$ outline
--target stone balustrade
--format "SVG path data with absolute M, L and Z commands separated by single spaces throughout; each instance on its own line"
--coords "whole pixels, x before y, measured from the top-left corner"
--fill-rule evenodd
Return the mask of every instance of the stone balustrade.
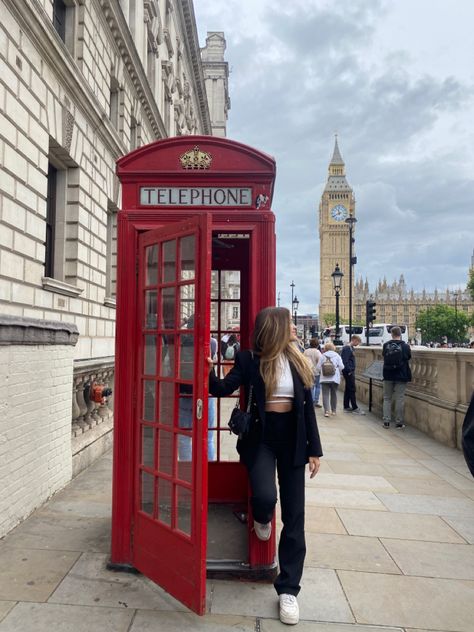
M 474 388 L 474 350 L 462 349 L 430 349 L 422 347 L 412 347 L 412 359 L 410 364 L 412 371 L 412 382 L 408 385 L 405 402 L 405 422 L 413 426 L 446 445 L 460 448 L 460 433 L 465 414 Z M 363 376 L 365 369 L 375 361 L 382 360 L 382 347 L 361 347 L 356 348 L 357 368 L 356 373 L 357 395 L 360 402 L 367 404 L 369 400 L 369 379 Z M 382 416 L 382 382 L 372 380 L 372 412 Z
M 72 392 L 72 438 L 73 474 L 75 475 L 86 467 L 106 449 L 110 446 L 112 438 L 113 420 L 114 376 L 114 356 L 110 357 L 75 361 L 74 366 Z M 94 402 L 91 397 L 91 391 L 93 384 L 99 384 L 112 388 L 112 395 L 104 399 L 103 403 Z

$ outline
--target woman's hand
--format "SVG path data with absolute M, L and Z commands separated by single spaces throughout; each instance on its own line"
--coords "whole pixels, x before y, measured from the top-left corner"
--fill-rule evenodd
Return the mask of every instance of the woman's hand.
M 318 472 L 320 467 L 320 461 L 319 457 L 314 457 L 310 456 L 309 459 L 309 464 L 310 478 L 314 478 Z

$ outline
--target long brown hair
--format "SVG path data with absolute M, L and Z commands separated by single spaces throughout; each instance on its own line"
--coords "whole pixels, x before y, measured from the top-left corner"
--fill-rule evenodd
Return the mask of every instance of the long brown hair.
M 278 377 L 279 356 L 283 354 L 296 369 L 305 386 L 309 389 L 313 384 L 314 379 L 312 369 L 307 359 L 290 338 L 290 322 L 291 316 L 289 310 L 283 307 L 267 307 L 260 311 L 256 317 L 252 343 L 255 352 L 260 358 L 260 372 L 265 384 L 266 397 L 270 397 L 276 388 Z

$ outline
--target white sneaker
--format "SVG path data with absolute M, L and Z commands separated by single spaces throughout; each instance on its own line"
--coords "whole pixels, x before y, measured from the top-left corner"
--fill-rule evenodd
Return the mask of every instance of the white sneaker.
M 272 526 L 271 522 L 265 523 L 260 523 L 254 520 L 254 527 L 255 533 L 258 539 L 262 541 L 267 541 L 271 538 Z
M 280 618 L 281 622 L 286 624 L 293 625 L 297 624 L 299 621 L 299 609 L 298 602 L 296 597 L 290 594 L 279 594 L 280 610 Z

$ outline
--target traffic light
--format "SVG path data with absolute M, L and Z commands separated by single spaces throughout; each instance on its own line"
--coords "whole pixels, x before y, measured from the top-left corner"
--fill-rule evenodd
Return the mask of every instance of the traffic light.
M 372 323 L 375 321 L 376 317 L 376 302 L 371 300 L 367 300 L 366 303 L 366 319 L 367 323 Z

